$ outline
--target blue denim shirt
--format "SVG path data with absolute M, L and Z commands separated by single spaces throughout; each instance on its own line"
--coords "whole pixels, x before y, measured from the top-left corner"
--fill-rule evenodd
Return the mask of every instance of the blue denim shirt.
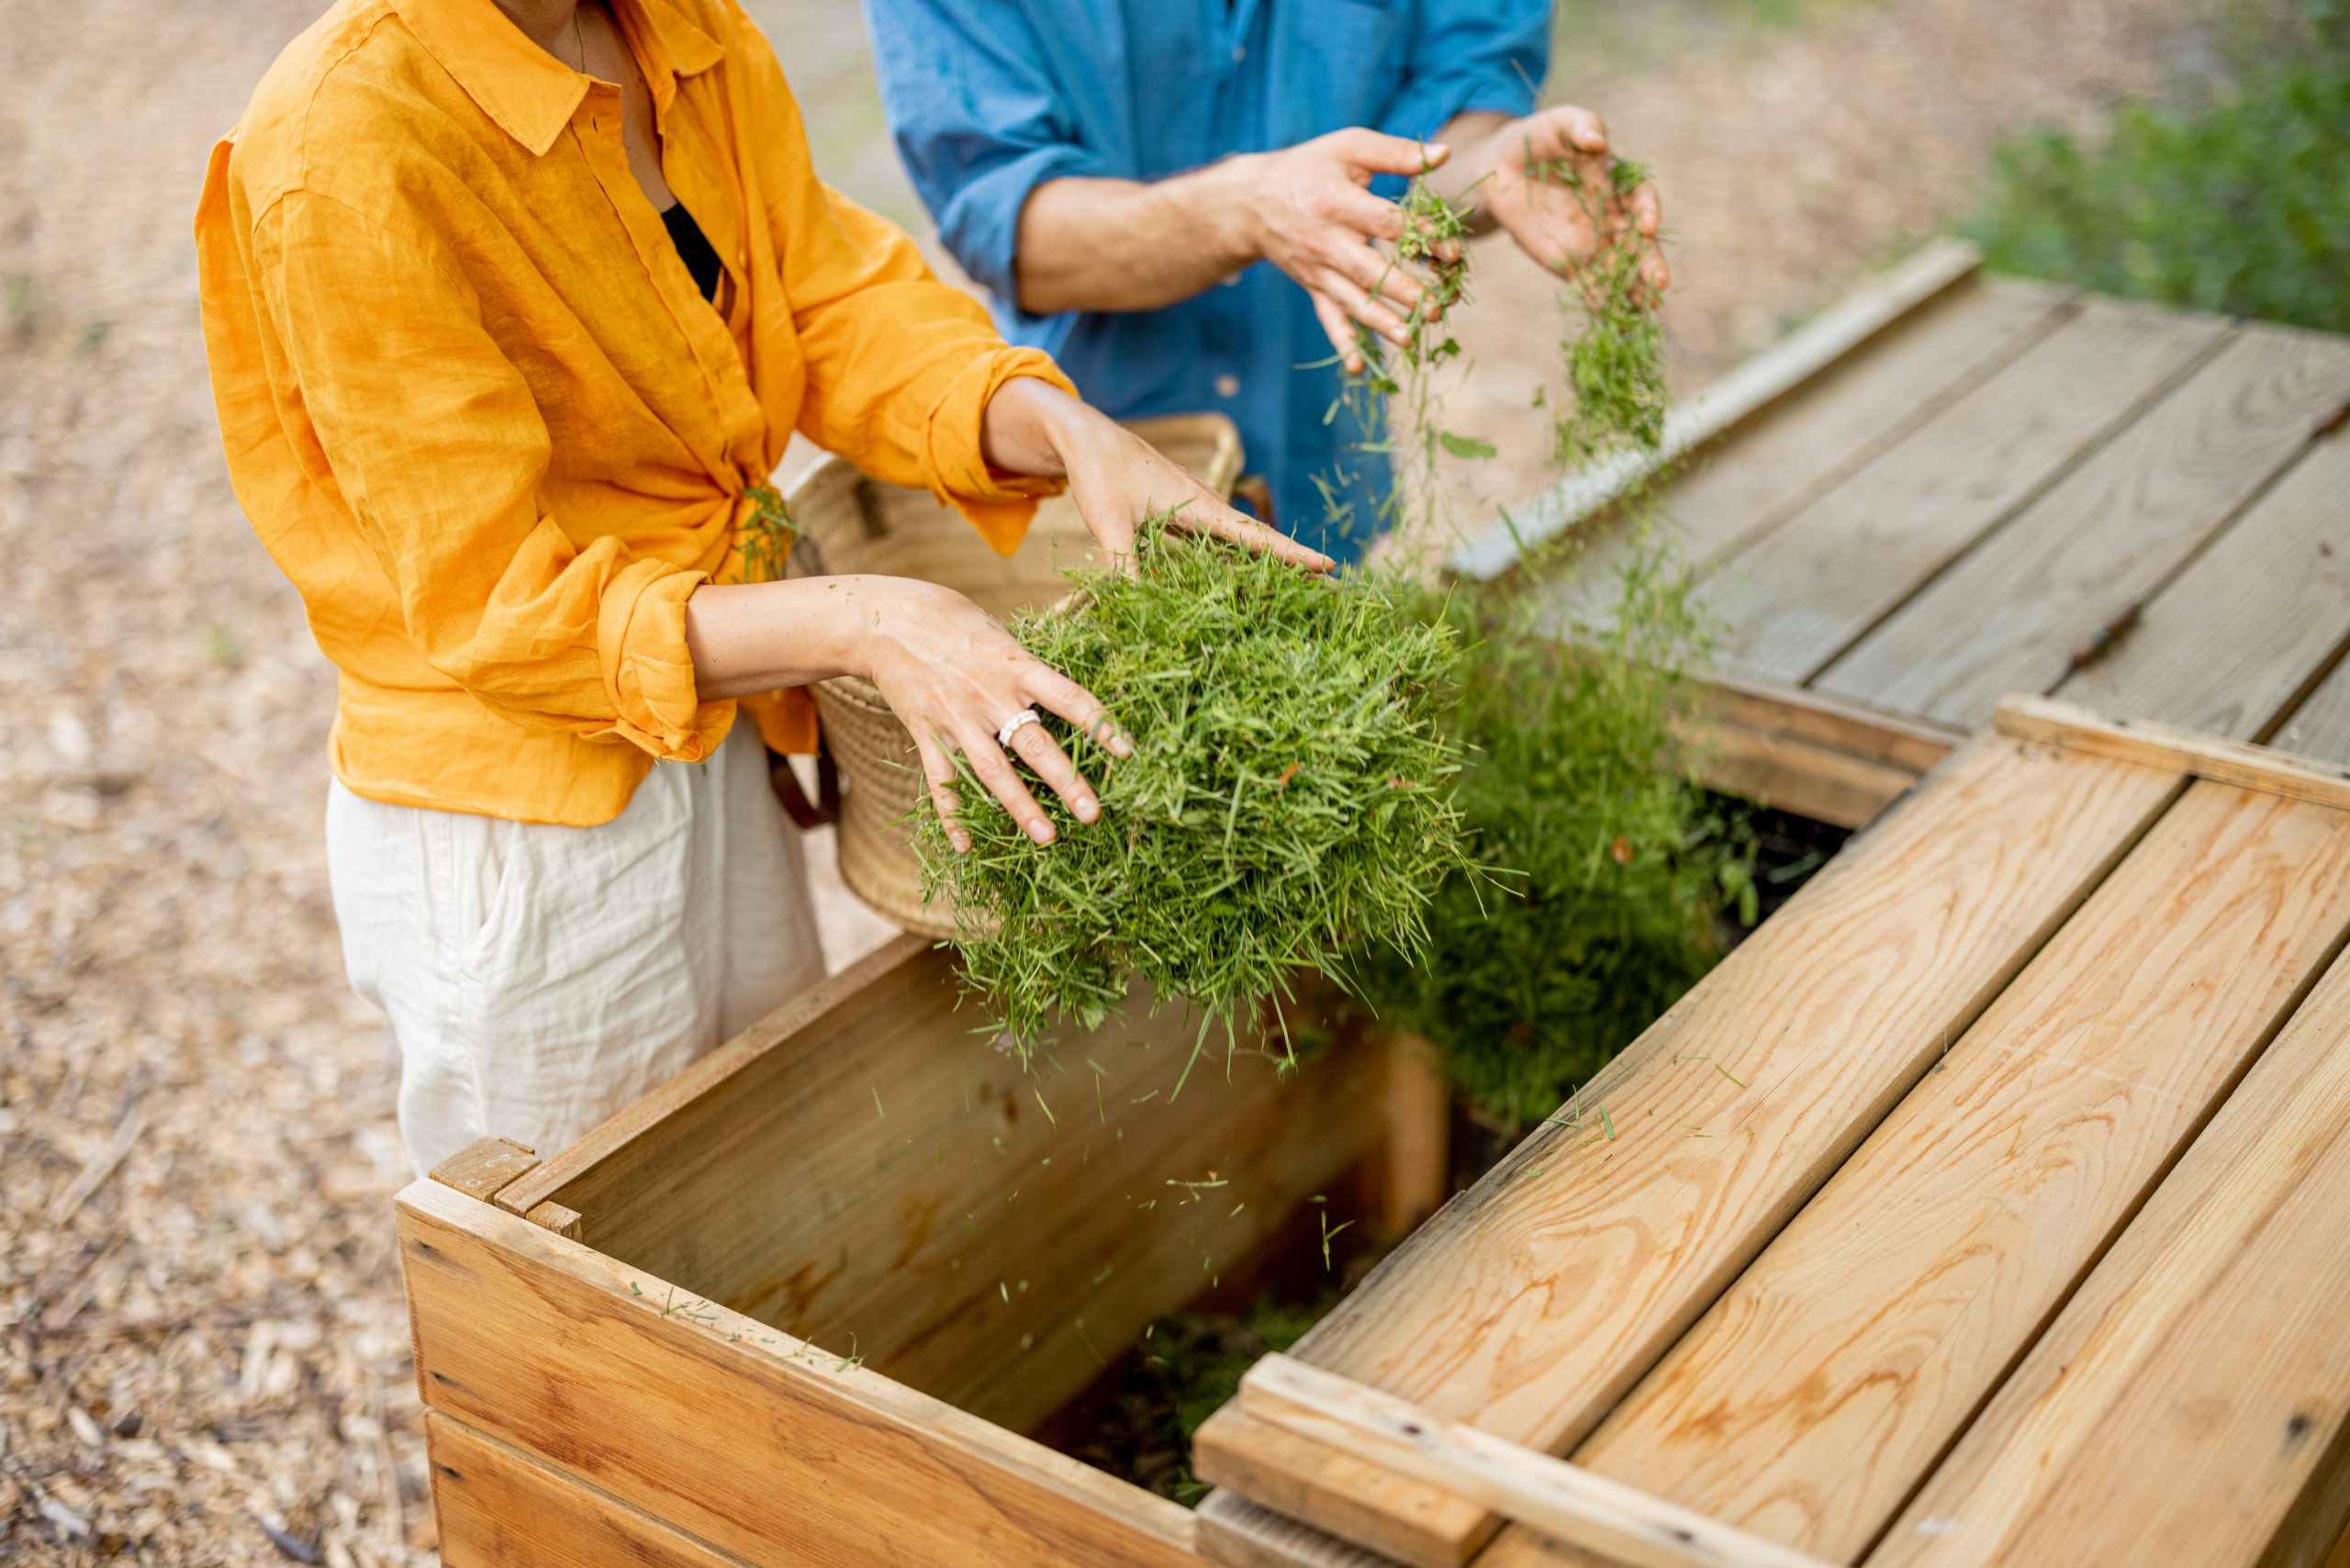
M 1332 417 L 1340 376 L 1304 291 L 1264 262 L 1193 298 L 1156 311 L 1034 317 L 1017 309 L 1013 282 L 1017 218 L 1031 189 L 1058 176 L 1160 179 L 1233 153 L 1280 149 L 1351 125 L 1426 140 L 1462 111 L 1530 112 L 1548 62 L 1549 0 L 865 0 L 885 105 L 901 158 L 952 254 L 993 297 L 1007 337 L 1050 352 L 1090 400 L 1116 417 L 1222 409 L 1240 427 L 1249 468 L 1270 480 L 1279 521 L 1287 531 L 1346 559 L 1359 554 L 1386 475 L 1382 459 L 1352 450 L 1365 436 L 1345 410 Z M 1340 476 L 1349 537 L 1331 520 L 1316 480 Z

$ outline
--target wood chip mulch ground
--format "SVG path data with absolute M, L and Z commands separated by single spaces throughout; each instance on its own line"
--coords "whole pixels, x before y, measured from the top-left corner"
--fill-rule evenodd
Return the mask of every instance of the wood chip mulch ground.
M 187 229 L 207 150 L 280 45 L 317 15 L 320 0 L 84 0 L 8 11 L 9 92 L 0 98 L 0 1562 L 421 1566 L 438 1560 L 387 1205 L 406 1177 L 375 1021 L 344 991 L 319 845 L 332 679 L 228 489 L 205 378 Z M 1886 0 L 1771 45 L 1577 94 L 1612 104 L 1625 144 L 1659 160 L 1685 250 L 1673 321 L 1684 379 L 1714 370 L 1959 205 L 1990 137 L 2026 114 L 2087 115 L 2114 92 L 2147 90 L 2201 56 L 2197 6 L 2183 0 Z M 755 6 L 789 65 L 796 30 L 855 27 L 853 9 L 772 0 Z M 1505 465 L 1527 463 L 1530 420 L 1494 412 Z M 815 102 L 810 112 L 871 115 L 870 105 Z

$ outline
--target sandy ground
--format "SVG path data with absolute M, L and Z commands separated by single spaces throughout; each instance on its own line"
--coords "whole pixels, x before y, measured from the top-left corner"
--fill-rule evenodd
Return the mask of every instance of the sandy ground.
M 420 1564 L 435 1561 L 419 1419 L 391 1242 L 388 1198 L 405 1178 L 375 1020 L 344 991 L 319 842 L 332 687 L 289 591 L 252 540 L 227 487 L 206 384 L 186 226 L 207 149 L 280 44 L 314 16 L 319 0 L 0 1 L 12 88 L 0 104 L 0 1561 L 35 1562 Z M 1660 166 L 1682 280 L 1670 309 L 1676 377 L 1685 386 L 1767 340 L 1961 209 L 1993 137 L 2029 118 L 2087 120 L 2106 101 L 2211 68 L 2195 0 L 1885 0 L 1762 44 L 1698 41 L 1673 68 L 1569 85 L 1613 118 L 1620 145 Z M 1552 330 L 1548 281 L 1491 252 L 1467 330 L 1483 375 L 1453 421 L 1504 446 L 1469 482 L 1494 498 L 1516 498 L 1539 474 L 1539 417 L 1527 409 Z M 809 101 L 825 167 L 873 206 L 912 217 L 867 82 L 863 39 L 845 6 L 772 0 L 757 8 Z M 874 935 L 831 885 L 827 936 L 836 959 Z

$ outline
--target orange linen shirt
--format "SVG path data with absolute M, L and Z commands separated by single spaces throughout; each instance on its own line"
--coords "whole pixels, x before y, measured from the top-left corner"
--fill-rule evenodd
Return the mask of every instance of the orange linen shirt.
M 991 473 L 981 454 L 981 414 L 998 386 L 1021 375 L 1069 385 L 1042 353 L 1006 347 L 977 301 L 935 281 L 903 232 L 825 188 L 813 174 L 799 112 L 769 46 L 733 0 L 613 0 L 612 9 L 654 95 L 665 175 L 726 265 L 719 309 L 704 300 L 627 163 L 619 87 L 578 74 L 539 49 L 488 0 L 342 0 L 283 53 L 211 160 L 196 226 L 205 331 L 229 465 L 240 499 L 268 550 L 303 595 L 314 635 L 341 673 L 331 761 L 348 788 L 374 800 L 538 822 L 588 825 L 617 816 L 656 758 L 702 761 L 728 733 L 736 704 L 699 701 L 684 632 L 684 602 L 700 583 L 740 572 L 736 534 L 794 428 L 884 481 L 929 488 L 1008 553 L 1048 485 Z M 814 734 L 805 694 L 791 691 L 756 713 L 771 741 L 805 750 Z

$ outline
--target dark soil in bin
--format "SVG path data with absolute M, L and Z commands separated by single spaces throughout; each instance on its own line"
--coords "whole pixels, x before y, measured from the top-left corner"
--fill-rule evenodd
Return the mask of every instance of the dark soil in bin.
M 1755 841 L 1754 881 L 1758 896 L 1758 918 L 1753 926 L 1742 924 L 1732 914 L 1717 920 L 1725 953 L 1741 942 L 1781 907 L 1851 839 L 1852 831 L 1787 812 L 1757 806 L 1723 796 L 1715 796 L 1712 802 L 1725 812 L 1742 816 Z
M 1156 1320 L 1141 1339 L 1114 1359 L 1091 1388 L 1034 1434 L 1047 1445 L 1154 1493 L 1192 1506 L 1207 1490 L 1190 1469 L 1190 1438 L 1198 1426 L 1236 1393 L 1240 1376 L 1263 1354 L 1286 1350 L 1336 1305 L 1387 1249 L 1354 1233 L 1334 1245 L 1326 1269 L 1313 1218 L 1284 1227 L 1244 1277 L 1235 1277 L 1186 1311 Z M 1718 796 L 1713 802 L 1725 815 L 1743 820 L 1754 839 L 1758 919 L 1751 927 L 1727 913 L 1718 921 L 1723 950 L 1736 946 L 1780 908 L 1852 837 L 1848 829 Z M 1513 1148 L 1518 1137 L 1475 1116 L 1456 1101 L 1449 1131 L 1450 1182 L 1453 1192 L 1464 1191 Z
M 1192 1432 L 1237 1392 L 1240 1377 L 1260 1356 L 1289 1349 L 1389 1251 L 1355 1225 L 1331 1236 L 1326 1263 L 1320 1223 L 1326 1209 L 1310 1204 L 1281 1228 L 1247 1266 L 1181 1312 L 1154 1320 L 1140 1338 L 1113 1358 L 1094 1383 L 1031 1434 L 1038 1440 L 1109 1473 L 1190 1506 L 1208 1490 L 1190 1472 Z M 1355 1211 L 1354 1194 L 1333 1193 L 1329 1210 Z

